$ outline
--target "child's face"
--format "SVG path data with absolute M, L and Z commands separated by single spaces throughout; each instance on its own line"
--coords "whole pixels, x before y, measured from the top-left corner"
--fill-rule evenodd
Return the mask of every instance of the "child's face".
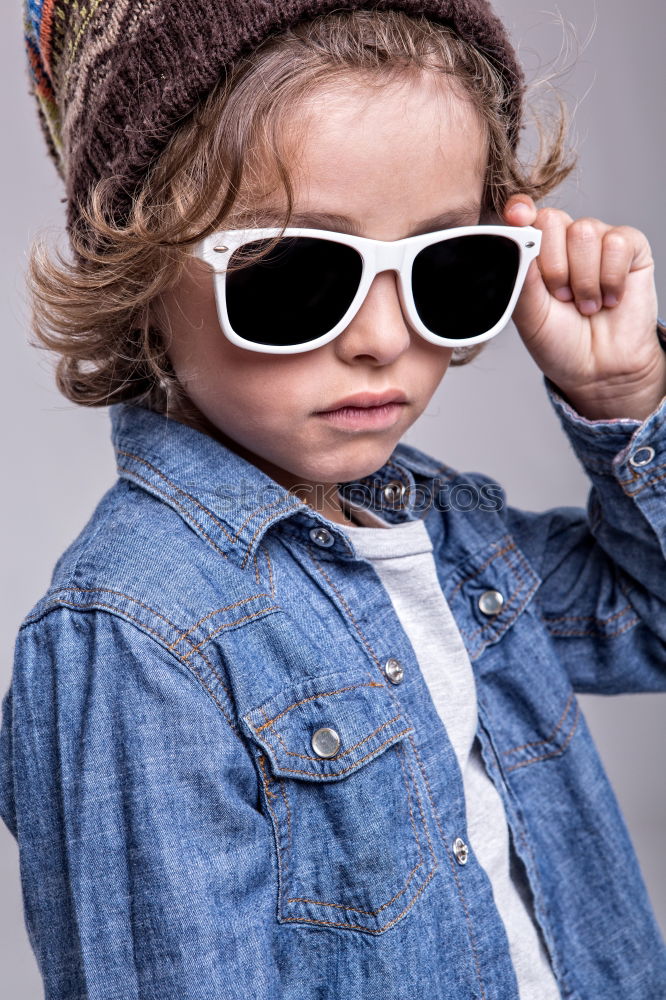
M 163 301 L 172 332 L 168 355 L 197 415 L 182 418 L 227 444 L 284 486 L 311 502 L 311 486 L 335 484 L 371 474 L 384 464 L 399 440 L 425 409 L 449 365 L 452 350 L 428 343 L 406 323 L 400 305 L 394 271 L 378 273 L 359 312 L 336 339 L 314 350 L 292 355 L 270 355 L 250 351 L 229 343 L 219 326 L 210 271 L 198 261 L 192 261 L 184 278 Z M 376 92 L 348 82 L 314 94 L 298 112 L 299 122 L 309 125 L 298 164 L 292 168 L 295 190 L 294 213 L 331 213 L 356 219 L 359 235 L 384 240 L 479 221 L 486 160 L 486 142 L 476 113 L 441 80 L 425 75 L 410 84 L 391 85 Z M 379 426 L 350 429 L 319 414 L 353 393 L 383 393 L 389 390 L 402 390 L 407 399 Z M 270 195 L 244 194 L 254 207 L 284 207 L 275 187 Z M 325 229 L 324 222 L 298 219 L 290 224 Z M 435 226 L 426 222 L 441 213 L 450 213 L 450 219 Z M 227 228 L 236 228 L 236 218 L 228 220 Z M 277 224 L 263 217 L 259 225 Z

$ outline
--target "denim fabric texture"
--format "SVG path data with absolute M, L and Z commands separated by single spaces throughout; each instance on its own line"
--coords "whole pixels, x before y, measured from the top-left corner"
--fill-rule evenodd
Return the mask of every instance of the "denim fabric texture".
M 134 404 L 109 408 L 119 476 L 55 566 L 48 590 L 24 618 L 16 639 L 13 679 L 4 697 L 0 749 L 0 815 L 18 842 L 26 926 L 50 1000 L 519 1000 L 505 931 L 472 843 L 465 864 L 454 844 L 467 838 L 461 775 L 449 740 L 386 591 L 369 561 L 358 557 L 344 527 L 328 520 L 244 459 L 203 433 Z M 589 421 L 575 413 L 546 380 L 548 396 L 592 484 L 586 510 L 563 506 L 535 514 L 510 507 L 501 486 L 479 473 L 461 473 L 403 442 L 377 473 L 339 488 L 392 523 L 421 516 L 432 539 L 438 577 L 473 664 L 478 694 L 478 733 L 486 768 L 501 795 L 515 846 L 533 893 L 535 913 L 564 1000 L 657 1000 L 666 996 L 666 954 L 626 828 L 575 695 L 579 692 L 646 692 L 666 689 L 666 401 L 645 420 Z M 322 727 L 335 730 L 340 747 L 329 757 L 313 737 Z M 499 591 L 505 600 L 497 613 L 487 613 L 486 591 Z

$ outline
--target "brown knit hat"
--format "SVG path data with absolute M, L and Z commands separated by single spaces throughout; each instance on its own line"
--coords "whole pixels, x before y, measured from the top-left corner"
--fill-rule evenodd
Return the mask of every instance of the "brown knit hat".
M 367 8 L 400 10 L 413 15 L 422 14 L 453 27 L 461 37 L 479 47 L 501 71 L 506 83 L 513 146 L 519 140 L 524 76 L 506 32 L 487 0 L 305 0 L 91 0 L 85 5 L 71 0 L 24 0 L 27 46 L 34 92 L 50 151 L 66 184 L 69 228 L 78 219 L 78 206 L 100 178 L 115 177 L 119 216 L 128 210 L 132 192 L 180 122 L 215 85 L 224 67 L 268 37 L 304 19 L 333 10 Z

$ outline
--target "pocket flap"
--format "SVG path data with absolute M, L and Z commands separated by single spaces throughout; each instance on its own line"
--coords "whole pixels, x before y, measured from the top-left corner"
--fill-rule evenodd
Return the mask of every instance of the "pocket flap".
M 264 750 L 275 774 L 298 779 L 333 780 L 342 779 L 412 731 L 414 727 L 408 724 L 386 686 L 376 679 L 351 679 L 348 673 L 338 672 L 309 679 L 282 692 L 246 713 L 243 717 L 253 738 Z M 322 757 L 316 753 L 312 743 L 313 735 L 321 728 L 332 729 L 339 739 L 339 747 L 333 757 Z

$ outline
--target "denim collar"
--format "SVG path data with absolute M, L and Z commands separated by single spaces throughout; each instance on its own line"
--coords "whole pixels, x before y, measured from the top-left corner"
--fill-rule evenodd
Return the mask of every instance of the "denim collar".
M 344 529 L 287 490 L 259 468 L 207 434 L 177 420 L 129 402 L 110 405 L 111 434 L 119 477 L 134 483 L 173 508 L 206 542 L 243 567 L 252 560 L 267 531 L 282 521 L 282 530 L 308 544 L 313 538 L 313 532 L 326 528 L 326 551 L 327 557 L 356 558 L 354 547 Z M 426 453 L 400 442 L 382 467 L 364 478 L 339 484 L 340 494 L 381 516 L 391 525 L 420 517 L 438 478 L 449 478 L 454 471 L 433 461 Z

